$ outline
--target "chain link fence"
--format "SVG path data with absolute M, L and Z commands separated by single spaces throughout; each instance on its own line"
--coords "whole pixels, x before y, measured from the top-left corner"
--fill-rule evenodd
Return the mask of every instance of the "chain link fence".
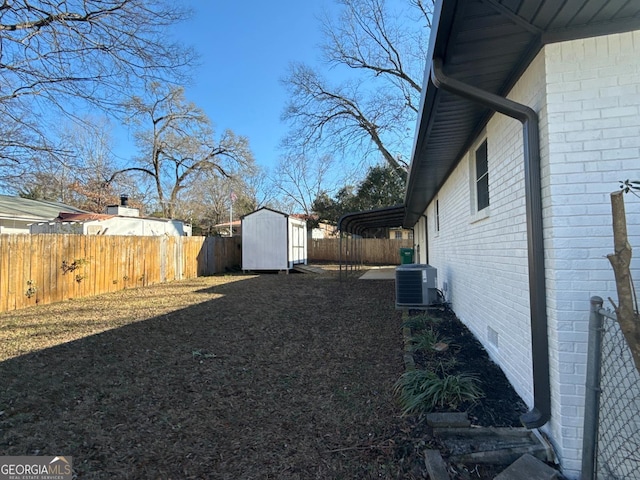
M 615 313 L 602 308 L 602 298 L 594 297 L 592 301 L 585 410 L 585 423 L 583 453 L 583 479 L 614 480 L 640 479 L 640 374 L 635 366 L 630 349 L 616 320 Z

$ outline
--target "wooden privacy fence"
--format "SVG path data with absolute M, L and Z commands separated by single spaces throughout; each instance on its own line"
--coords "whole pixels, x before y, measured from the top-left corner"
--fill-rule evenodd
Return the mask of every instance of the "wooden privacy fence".
M 120 290 L 223 272 L 228 268 L 239 266 L 241 262 L 241 244 L 239 238 L 205 237 L 173 237 L 95 236 L 43 234 L 39 235 L 0 235 L 0 313 L 37 304 L 46 304 L 69 299 L 91 296 Z
M 413 240 L 385 239 L 372 239 L 366 238 L 357 240 L 359 252 L 360 260 L 367 264 L 392 265 L 400 264 L 400 248 L 413 248 Z M 340 239 L 334 238 L 329 239 L 315 239 L 308 242 L 308 260 L 311 262 L 338 262 L 340 259 Z M 342 247 L 342 262 L 348 260 L 346 250 L 348 245 L 352 243 L 343 238 Z

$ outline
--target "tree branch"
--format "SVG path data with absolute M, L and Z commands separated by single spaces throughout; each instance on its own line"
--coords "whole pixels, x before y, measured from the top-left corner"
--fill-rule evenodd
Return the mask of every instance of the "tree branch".
M 628 241 L 623 192 L 619 191 L 610 194 L 612 210 L 614 243 L 614 253 L 607 256 L 612 266 L 615 278 L 619 304 L 616 310 L 617 320 L 632 353 L 636 367 L 640 373 L 640 314 L 634 310 L 634 300 L 630 270 L 632 254 L 632 249 Z

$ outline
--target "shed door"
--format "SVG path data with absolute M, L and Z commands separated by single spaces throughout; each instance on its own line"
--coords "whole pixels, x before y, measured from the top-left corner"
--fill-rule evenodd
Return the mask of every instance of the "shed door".
M 305 254 L 304 250 L 305 242 L 305 231 L 304 227 L 300 225 L 292 224 L 292 259 L 293 264 L 299 264 L 304 263 L 305 259 Z

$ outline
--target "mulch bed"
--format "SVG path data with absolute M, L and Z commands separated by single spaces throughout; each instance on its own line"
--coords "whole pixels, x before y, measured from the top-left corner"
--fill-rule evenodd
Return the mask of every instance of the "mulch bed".
M 429 368 L 429 360 L 436 356 L 436 360 L 445 363 L 450 359 L 455 359 L 454 366 L 447 372 L 454 375 L 462 373 L 476 377 L 484 394 L 483 398 L 478 401 L 465 402 L 457 407 L 456 411 L 467 412 L 473 425 L 492 427 L 523 427 L 518 417 L 527 411 L 526 405 L 513 388 L 500 368 L 492 361 L 484 348 L 476 338 L 449 308 L 427 310 L 427 312 L 411 311 L 412 315 L 426 315 L 433 318 L 434 322 L 430 322 L 430 327 L 438 333 L 441 338 L 445 339 L 449 347 L 445 352 L 433 352 L 428 355 L 423 352 L 413 353 L 417 368 Z
M 402 416 L 392 392 L 394 383 L 404 370 L 400 312 L 394 308 L 394 283 L 390 281 L 338 281 L 334 272 L 321 275 L 305 274 L 224 275 L 148 287 L 0 315 L 0 344 L 11 346 L 0 350 L 0 452 L 4 455 L 72 455 L 77 479 L 204 479 L 425 478 L 422 450 L 439 447 L 420 418 Z M 488 371 L 482 371 L 487 396 L 469 410 L 479 423 L 505 420 L 509 404 L 517 416 L 522 408 L 511 397 L 503 399 L 506 388 L 497 386 L 496 402 L 488 394 L 489 385 L 499 385 Z M 473 338 L 461 334 L 455 337 L 465 364 L 478 369 L 483 350 L 472 350 Z M 46 324 L 62 325 L 60 332 L 37 333 Z M 37 338 L 37 348 L 24 348 L 27 339 Z

